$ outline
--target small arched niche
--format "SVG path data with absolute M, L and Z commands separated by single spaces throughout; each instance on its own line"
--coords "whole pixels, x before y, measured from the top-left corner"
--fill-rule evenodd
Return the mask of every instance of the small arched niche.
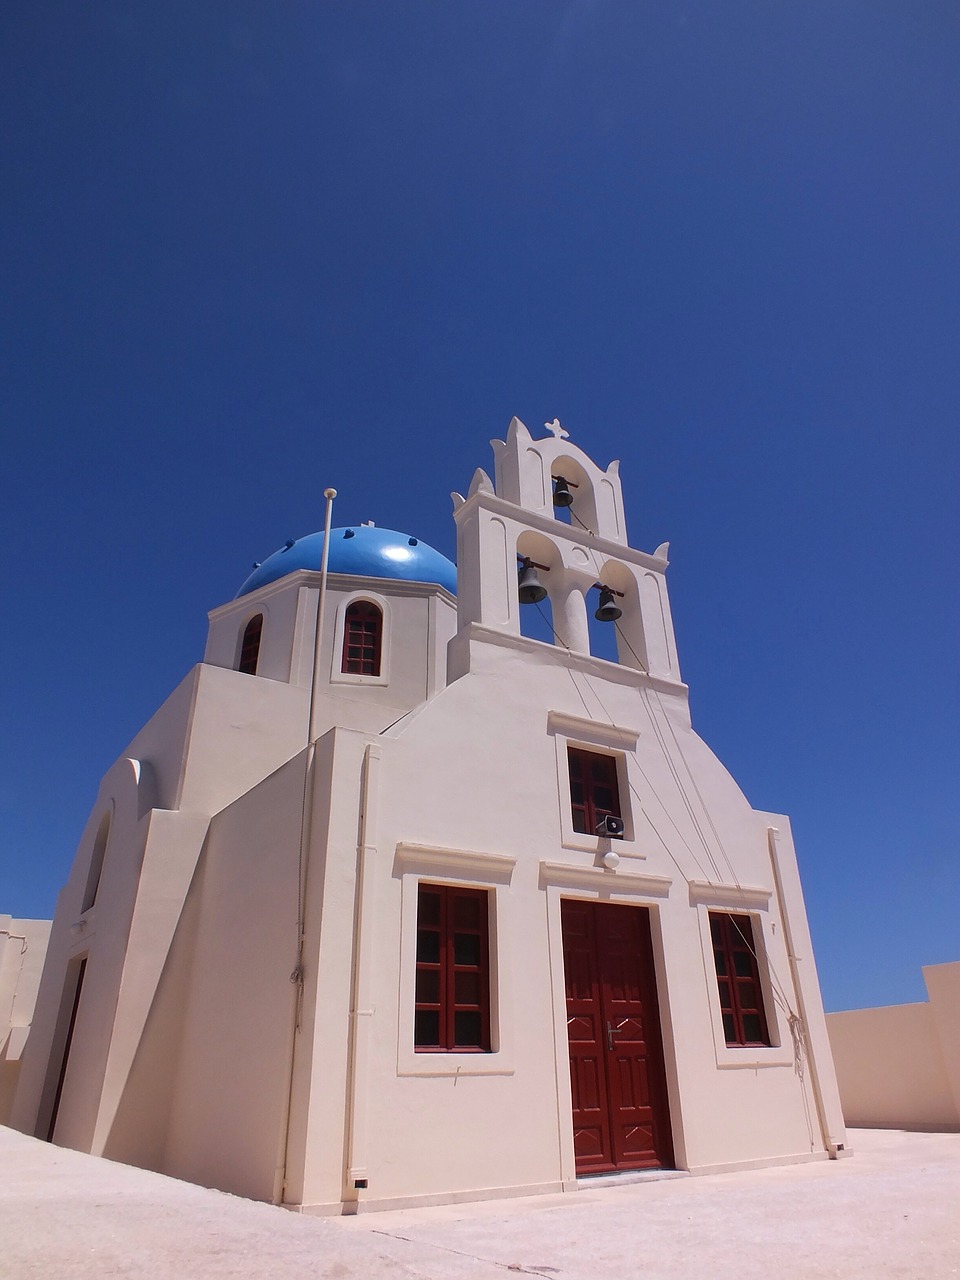
M 81 914 L 90 909 L 95 903 L 102 875 L 105 854 L 108 842 L 111 822 L 111 814 L 108 809 L 102 816 L 94 841 L 91 859 L 86 880 L 81 909 Z

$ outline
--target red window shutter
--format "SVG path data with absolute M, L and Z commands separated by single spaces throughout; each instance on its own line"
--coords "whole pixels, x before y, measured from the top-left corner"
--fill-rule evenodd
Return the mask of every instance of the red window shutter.
M 381 610 L 373 603 L 366 601 L 356 601 L 347 607 L 345 620 L 341 669 L 343 673 L 379 676 L 381 668 L 382 635 L 383 617 Z
M 263 614 L 258 614 L 249 620 L 245 628 L 241 644 L 241 651 L 238 669 L 241 673 L 256 674 L 258 666 L 263 624 Z
M 421 883 L 418 898 L 418 914 L 414 1043 L 417 1052 L 486 1052 L 490 1051 L 488 897 L 486 891 Z
M 617 770 L 617 762 L 615 757 L 570 746 L 568 753 L 573 829 L 578 832 L 591 835 L 595 834 L 598 823 L 606 816 L 622 817 Z
M 728 1046 L 769 1046 L 770 1042 L 764 1007 L 751 920 L 747 915 L 711 912 L 709 918 L 725 1040 Z

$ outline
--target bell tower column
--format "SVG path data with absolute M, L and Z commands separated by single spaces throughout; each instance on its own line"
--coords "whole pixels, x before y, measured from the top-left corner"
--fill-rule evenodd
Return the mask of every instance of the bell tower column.
M 554 612 L 556 642 L 574 652 L 585 654 L 590 654 L 590 640 L 586 602 L 583 584 L 564 575 L 559 581 L 557 589 L 551 592 L 551 602 Z

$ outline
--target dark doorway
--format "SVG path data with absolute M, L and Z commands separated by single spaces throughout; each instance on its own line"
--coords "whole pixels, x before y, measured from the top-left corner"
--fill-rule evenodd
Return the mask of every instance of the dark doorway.
M 81 996 L 87 961 L 84 957 L 77 962 L 73 962 L 68 966 L 51 1063 L 57 1063 L 55 1089 L 50 1103 L 49 1118 L 45 1120 L 42 1110 L 37 1135 L 52 1143 L 54 1137 Z M 59 1061 L 57 1051 L 59 1047 Z

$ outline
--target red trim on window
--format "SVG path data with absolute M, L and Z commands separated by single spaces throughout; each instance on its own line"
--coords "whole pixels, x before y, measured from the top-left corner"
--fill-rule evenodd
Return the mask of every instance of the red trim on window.
M 725 1039 L 728 1046 L 770 1046 L 750 916 L 746 915 L 710 912 L 709 918 Z
M 573 828 L 576 832 L 594 835 L 598 824 L 603 817 L 611 816 L 622 818 L 616 757 L 578 748 L 568 747 L 568 754 Z
M 369 601 L 355 601 L 347 607 L 345 618 L 341 671 L 345 673 L 376 676 L 380 676 L 382 641 L 383 615 L 379 607 Z
M 487 891 L 421 883 L 418 895 L 418 913 L 414 1042 L 416 1052 L 490 1052 L 488 910 Z
M 263 615 L 259 613 L 249 620 L 244 630 L 238 667 L 239 672 L 253 675 L 257 672 L 262 635 Z

